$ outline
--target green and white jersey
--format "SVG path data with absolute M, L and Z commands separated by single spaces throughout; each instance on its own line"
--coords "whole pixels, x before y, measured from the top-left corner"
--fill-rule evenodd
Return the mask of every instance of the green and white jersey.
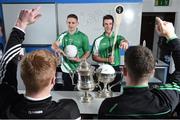
M 114 34 L 113 32 L 111 36 L 107 36 L 104 32 L 102 35 L 95 39 L 94 43 L 93 44 L 92 54 L 95 55 L 96 55 L 103 58 L 109 58 L 107 57 L 111 56 L 113 43 L 114 43 Z M 125 39 L 123 36 L 118 35 L 117 38 L 116 45 L 115 43 L 114 58 L 114 64 L 112 64 L 112 66 L 116 66 L 120 65 L 120 53 L 119 48 L 121 41 Z
M 76 31 L 74 34 L 70 35 L 68 31 L 67 31 L 59 35 L 57 40 L 60 42 L 60 46 L 59 47 L 64 50 L 67 45 L 75 45 L 77 47 L 78 51 L 77 56 L 75 56 L 81 58 L 85 53 L 89 51 L 89 41 L 87 35 L 86 35 L 83 33 L 77 30 Z M 61 68 L 63 72 L 68 73 L 71 71 L 71 72 L 76 70 L 79 65 L 79 63 L 75 62 L 70 60 L 65 57 L 62 59 L 64 60 L 62 64 L 61 63 Z

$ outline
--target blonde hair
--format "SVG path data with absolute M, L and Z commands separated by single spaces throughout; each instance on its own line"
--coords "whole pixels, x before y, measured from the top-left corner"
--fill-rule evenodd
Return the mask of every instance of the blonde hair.
M 41 90 L 47 86 L 48 86 L 51 81 L 51 80 L 55 75 L 57 64 L 57 59 L 53 54 L 46 50 L 36 50 L 38 51 L 34 51 L 28 54 L 23 59 L 21 63 L 21 76 L 24 83 L 27 91 L 31 91 L 36 92 L 40 90 Z

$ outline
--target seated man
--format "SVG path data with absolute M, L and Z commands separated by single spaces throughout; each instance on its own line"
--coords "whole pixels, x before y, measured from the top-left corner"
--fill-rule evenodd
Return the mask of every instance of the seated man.
M 140 46 L 135 46 L 128 48 L 125 54 L 125 66 L 123 70 L 123 75 L 124 73 L 126 83 L 126 87 L 124 89 L 124 93 L 121 95 L 116 97 L 110 98 L 105 99 L 101 105 L 99 111 L 99 118 L 155 118 L 165 118 L 170 117 L 179 103 L 180 101 L 180 95 L 179 97 L 180 89 L 180 83 L 179 79 L 173 79 L 170 84 L 166 84 L 158 87 L 159 88 L 149 89 L 148 86 L 148 81 L 149 79 L 153 74 L 155 70 L 155 61 L 153 57 L 152 53 L 148 48 Z M 158 24 L 158 30 L 159 32 L 164 34 L 168 34 L 168 43 L 172 51 L 172 55 L 176 51 L 176 54 L 174 54 L 173 58 L 179 58 L 180 56 L 176 56 L 180 54 L 180 41 L 175 37 L 175 33 L 173 33 L 173 27 L 171 23 L 167 22 L 164 25 L 164 21 L 158 21 L 163 23 Z
M 0 118 L 32 118 L 30 119 L 36 118 L 41 119 L 39 118 L 44 118 L 48 119 L 52 118 L 67 119 L 76 119 L 80 118 L 80 113 L 77 104 L 73 100 L 69 99 L 63 99 L 58 102 L 53 101 L 50 93 L 55 83 L 55 76 L 57 64 L 57 59 L 48 51 L 43 50 L 35 51 L 25 56 L 21 62 L 21 76 L 25 85 L 26 90 L 24 95 L 18 94 L 16 90 L 17 88 L 16 72 L 17 68 L 17 57 L 20 52 L 22 43 L 23 42 L 27 25 L 34 23 L 41 16 L 39 13 L 39 8 L 28 10 L 21 10 L 20 14 L 15 26 L 12 31 L 6 47 L 5 52 L 0 65 L 0 80 L 2 80 L 0 87 Z

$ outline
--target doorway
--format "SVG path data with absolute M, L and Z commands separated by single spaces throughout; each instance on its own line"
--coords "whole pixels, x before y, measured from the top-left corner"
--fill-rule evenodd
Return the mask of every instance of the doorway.
M 163 57 L 165 53 L 166 55 L 166 50 L 162 47 L 164 43 L 165 40 L 161 37 L 158 36 L 155 30 L 155 17 L 159 17 L 163 20 L 165 20 L 173 23 L 174 25 L 175 19 L 175 12 L 143 12 L 142 15 L 141 33 L 140 39 L 140 43 L 142 46 L 144 39 L 146 42 L 146 47 L 147 47 L 153 51 L 153 54 L 156 59 L 164 58 Z M 163 49 L 159 49 L 159 47 L 161 48 Z

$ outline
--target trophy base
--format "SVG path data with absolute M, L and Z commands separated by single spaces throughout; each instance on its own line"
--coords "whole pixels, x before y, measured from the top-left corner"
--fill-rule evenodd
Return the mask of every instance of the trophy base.
M 98 91 L 96 95 L 97 98 L 103 98 L 112 97 L 113 94 L 112 91 Z
M 81 102 L 84 103 L 89 103 L 93 100 L 93 96 L 92 98 L 91 94 L 87 94 L 87 96 L 84 96 L 80 97 Z

